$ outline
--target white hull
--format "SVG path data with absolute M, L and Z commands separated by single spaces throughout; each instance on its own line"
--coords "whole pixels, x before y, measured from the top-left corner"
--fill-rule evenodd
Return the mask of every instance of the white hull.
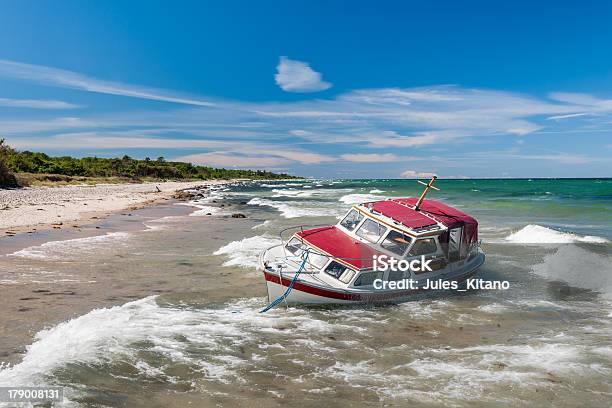
M 365 289 L 346 289 L 320 285 L 313 282 L 306 275 L 304 280 L 300 277 L 284 302 L 288 304 L 338 304 L 342 305 L 372 303 L 395 303 L 409 301 L 428 292 L 437 292 L 426 290 L 387 290 Z M 475 275 L 478 269 L 484 262 L 484 253 L 480 252 L 474 259 L 451 273 L 442 270 L 426 279 L 433 280 L 441 279 L 449 281 L 453 280 L 461 282 Z M 275 300 L 287 291 L 289 283 L 293 277 L 293 273 L 283 274 L 282 278 L 283 284 L 279 284 L 279 277 L 268 273 L 266 279 L 269 303 Z

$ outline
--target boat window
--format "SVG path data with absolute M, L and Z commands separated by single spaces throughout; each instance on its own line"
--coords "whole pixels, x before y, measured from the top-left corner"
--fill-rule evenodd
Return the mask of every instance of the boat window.
M 295 237 L 293 237 L 286 245 L 286 249 L 291 253 L 297 256 L 301 256 L 301 255 L 307 247 L 301 240 Z
M 318 253 L 310 252 L 308 255 L 308 263 L 318 270 L 319 270 L 325 266 L 329 259 L 327 256 Z
M 406 279 L 410 277 L 410 272 L 408 271 L 394 270 L 390 270 L 388 276 L 388 281 L 399 281 L 403 279 Z
M 327 267 L 325 270 L 326 273 L 337 278 L 338 278 L 344 273 L 346 269 L 349 269 L 347 267 L 335 261 L 332 261 Z
M 361 237 L 372 243 L 376 243 L 380 238 L 386 232 L 386 228 L 380 224 L 370 219 L 366 219 L 365 221 L 357 231 L 356 234 Z
M 349 283 L 351 280 L 355 275 L 355 271 L 349 268 L 348 267 L 342 275 L 341 275 L 339 279 L 344 283 Z
M 361 213 L 355 210 L 351 210 L 341 222 L 340 225 L 352 232 L 361 221 L 364 217 Z
M 412 239 L 404 234 L 396 231 L 392 229 L 387 236 L 381 244 L 382 247 L 400 256 L 404 254 L 412 241 Z
M 377 279 L 382 279 L 383 277 L 383 272 L 377 271 L 379 272 L 372 272 L 362 273 L 362 274 L 358 276 L 354 283 L 354 286 L 366 286 L 373 285 L 373 282 Z
M 351 269 L 346 267 L 338 262 L 332 260 L 325 270 L 326 273 L 338 279 L 344 283 L 348 283 L 355 275 L 355 271 Z
M 434 238 L 427 238 L 425 239 L 419 239 L 415 241 L 413 245 L 408 254 L 410 256 L 416 256 L 429 254 L 437 252 L 437 246 Z

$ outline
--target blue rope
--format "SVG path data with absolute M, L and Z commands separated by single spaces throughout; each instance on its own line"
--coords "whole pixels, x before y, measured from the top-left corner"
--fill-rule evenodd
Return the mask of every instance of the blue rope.
M 303 271 L 308 257 L 309 250 L 306 250 L 303 255 L 303 260 L 298 270 L 289 284 L 287 289 L 285 293 L 272 302 L 266 307 L 259 312 L 264 313 L 275 307 L 288 297 L 289 293 L 291 292 L 296 281 L 301 272 Z M 282 286 L 282 272 L 280 278 L 281 281 L 279 282 Z

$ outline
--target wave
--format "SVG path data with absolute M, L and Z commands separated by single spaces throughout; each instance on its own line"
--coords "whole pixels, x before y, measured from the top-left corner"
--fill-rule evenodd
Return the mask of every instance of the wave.
M 285 187 L 288 185 L 284 183 L 274 184 L 267 184 L 263 183 L 265 184 L 259 184 L 259 187 L 272 188 Z
M 371 194 L 353 193 L 342 196 L 339 200 L 340 201 L 346 204 L 358 204 L 373 201 L 383 200 L 387 197 Z
M 402 312 L 382 319 L 379 309 L 311 309 L 291 308 L 262 314 L 257 311 L 265 304 L 262 298 L 233 300 L 215 307 L 196 308 L 159 304 L 154 296 L 117 306 L 96 310 L 38 333 L 21 363 L 11 367 L 0 367 L 0 386 L 41 385 L 58 371 L 69 399 L 88 388 L 78 370 L 80 365 L 100 372 L 100 382 L 107 375 L 118 378 L 128 372 L 133 381 L 161 384 L 180 383 L 188 390 L 201 386 L 203 378 L 216 390 L 231 392 L 237 384 L 255 388 L 261 378 L 253 373 L 278 376 L 277 361 L 299 365 L 301 378 L 318 378 L 314 384 L 301 383 L 300 391 L 321 392 L 321 384 L 332 384 L 343 389 L 367 389 L 392 406 L 403 401 L 396 398 L 433 405 L 466 405 L 467 401 L 495 405 L 525 405 L 532 393 L 499 394 L 495 391 L 514 386 L 530 389 L 543 388 L 553 392 L 574 383 L 576 375 L 596 382 L 605 381 L 608 375 L 609 348 L 580 342 L 569 336 L 527 340 L 518 344 L 499 343 L 450 348 L 444 339 L 433 339 L 434 344 L 421 346 L 398 341 L 381 351 L 370 340 L 391 324 L 407 324 Z M 291 391 L 280 387 L 279 391 L 285 399 L 291 396 Z M 77 371 L 75 386 L 70 386 L 70 373 Z M 358 355 L 345 353 L 358 347 Z M 440 322 L 449 322 L 445 314 Z M 594 354 L 600 362 L 593 362 Z
M 570 344 L 556 343 L 535 343 L 522 345 L 495 344 L 461 348 L 416 348 L 404 346 L 411 356 L 410 362 L 403 364 L 381 364 L 376 353 L 364 353 L 364 359 L 358 362 L 340 361 L 322 371 L 322 375 L 342 383 L 347 383 L 354 386 L 365 385 L 384 399 L 417 401 L 421 404 L 400 404 L 407 405 L 464 406 L 468 402 L 491 405 L 524 405 L 530 397 L 519 393 L 511 395 L 500 395 L 494 391 L 509 387 L 562 386 L 555 380 L 575 377 L 576 372 L 591 371 L 593 366 L 583 352 L 585 347 Z
M 250 229 L 254 230 L 268 227 L 271 223 L 272 225 L 272 220 L 265 220 L 263 223 L 255 225 Z
M 313 332 L 334 334 L 348 337 L 363 330 L 358 319 L 351 319 L 352 312 L 345 312 L 348 318 L 338 317 L 341 321 L 328 322 L 302 309 L 298 309 L 262 314 L 258 312 L 265 304 L 261 298 L 234 300 L 220 306 L 202 309 L 173 306 L 159 306 L 154 295 L 146 298 L 113 307 L 98 309 L 37 333 L 21 363 L 12 366 L 0 365 L 0 386 L 40 386 L 51 377 L 54 371 L 69 365 L 104 365 L 104 371 L 112 375 L 114 361 L 132 366 L 139 376 L 152 377 L 157 381 L 172 382 L 184 381 L 187 386 L 202 378 L 231 386 L 242 381 L 239 370 L 244 366 L 249 371 L 268 365 L 266 357 L 253 352 L 245 354 L 243 345 L 248 344 L 248 350 L 272 349 L 276 343 L 296 344 L 296 350 L 307 348 L 320 351 L 325 344 L 311 338 Z M 162 363 L 169 360 L 180 363 L 184 368 L 179 375 L 172 365 Z M 68 399 L 75 391 L 67 387 Z M 78 382 L 74 388 L 84 389 Z M 321 341 L 332 342 L 326 336 Z M 377 323 L 372 317 L 371 322 Z
M 303 191 L 294 189 L 290 188 L 292 189 L 273 189 L 272 192 L 276 194 L 272 196 L 274 197 L 310 197 L 314 195 L 316 191 Z
M 338 195 L 354 191 L 354 189 L 350 188 L 337 189 L 329 188 L 320 188 L 316 189 L 312 188 L 306 191 L 293 188 L 287 189 L 273 189 L 272 192 L 276 194 L 271 197 L 309 198 L 311 197 L 324 198 L 338 196 Z
M 8 255 L 17 257 L 41 260 L 70 260 L 81 257 L 82 253 L 94 249 L 97 251 L 105 249 L 110 249 L 118 245 L 122 245 L 131 235 L 126 232 L 114 232 L 103 235 L 58 241 L 50 241 L 38 246 L 34 246 L 28 247 Z
M 550 280 L 558 281 L 562 281 L 572 286 L 588 289 L 609 295 L 612 295 L 612 259 L 610 256 L 600 255 L 574 245 L 569 245 L 561 247 L 552 254 L 546 255 L 543 262 L 533 266 L 532 271 L 538 275 Z
M 237 266 L 245 268 L 257 268 L 259 256 L 264 250 L 272 246 L 280 243 L 280 239 L 267 236 L 253 236 L 255 237 L 245 238 L 238 241 L 234 241 L 220 248 L 212 254 L 217 255 L 227 255 L 230 259 L 222 264 L 225 266 Z
M 27 352 L 21 363 L 0 370 L 0 385 L 9 386 L 39 385 L 47 374 L 60 367 L 71 364 L 104 362 L 117 357 L 138 369 L 147 367 L 146 362 L 140 360 L 138 351 L 129 346 L 139 341 L 147 342 L 149 351 L 164 357 L 200 365 L 198 371 L 208 378 L 222 378 L 230 375 L 232 366 L 240 364 L 240 359 L 234 356 L 210 355 L 207 361 L 200 361 L 188 355 L 190 345 L 195 343 L 202 347 L 218 351 L 223 349 L 227 340 L 237 344 L 241 343 L 242 333 L 238 326 L 229 323 L 220 316 L 232 314 L 226 311 L 206 310 L 202 311 L 160 307 L 155 300 L 155 296 L 146 298 L 114 307 L 94 310 L 86 314 L 36 334 L 34 343 L 27 348 Z M 149 370 L 151 375 L 160 370 Z M 240 316 L 231 315 L 238 320 Z
M 213 188 L 208 191 L 206 196 L 190 201 L 183 203 L 177 203 L 177 205 L 184 205 L 197 208 L 198 209 L 188 215 L 193 216 L 197 216 L 220 215 L 228 213 L 221 207 L 210 205 L 213 201 L 222 200 L 226 197 L 226 194 L 222 192 L 229 190 L 225 188 Z
M 377 189 L 373 189 L 368 193 L 373 194 L 378 194 L 383 193 L 386 191 Z
M 284 218 L 312 217 L 327 216 L 338 216 L 338 210 L 328 208 L 322 205 L 313 206 L 306 204 L 303 202 L 281 202 L 259 197 L 254 197 L 247 204 L 251 205 L 266 206 L 274 208 L 278 210 Z
M 507 242 L 523 244 L 567 244 L 580 242 L 604 244 L 609 242 L 607 239 L 596 236 L 581 236 L 576 234 L 559 231 L 538 225 L 534 224 L 529 224 L 518 231 L 509 235 L 505 239 Z
M 216 207 L 199 204 L 195 203 L 190 205 L 199 209 L 189 214 L 189 216 L 200 216 L 219 215 L 227 213 L 220 207 Z

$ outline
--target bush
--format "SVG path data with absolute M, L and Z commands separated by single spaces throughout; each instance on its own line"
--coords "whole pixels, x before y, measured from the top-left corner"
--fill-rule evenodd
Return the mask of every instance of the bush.
M 9 169 L 8 162 L 9 157 L 14 151 L 9 147 L 5 143 L 4 139 L 0 139 L 0 187 L 17 187 L 17 181 L 15 177 Z

